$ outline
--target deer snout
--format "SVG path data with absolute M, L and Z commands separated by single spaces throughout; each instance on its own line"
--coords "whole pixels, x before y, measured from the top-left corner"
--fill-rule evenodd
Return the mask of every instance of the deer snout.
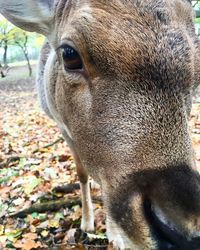
M 159 249 L 170 249 L 177 250 L 175 249 L 188 250 L 200 250 L 200 177 L 198 173 L 194 171 L 188 166 L 185 163 L 177 166 L 164 169 L 160 173 L 155 180 L 154 184 L 149 185 L 150 191 L 144 200 L 143 204 L 144 214 L 152 235 L 157 243 Z
M 109 212 L 114 221 L 124 232 L 123 240 L 130 247 L 126 249 L 171 250 L 200 250 L 200 175 L 186 164 L 180 164 L 177 166 L 168 166 L 160 169 L 142 170 L 132 174 L 127 177 L 120 189 L 115 190 L 115 194 L 110 199 Z M 134 242 L 139 248 L 132 247 Z
M 199 250 L 200 248 L 200 231 L 192 232 L 194 233 L 188 233 L 190 232 L 180 230 L 175 223 L 171 220 L 157 207 L 153 206 L 151 202 L 149 200 L 145 200 L 144 205 L 144 210 L 145 216 L 150 228 L 153 237 L 157 244 L 158 248 L 158 249 L 163 250 L 179 250 L 177 249 L 186 250 Z M 192 218 L 190 222 L 191 224 L 196 224 L 195 219 L 192 223 Z

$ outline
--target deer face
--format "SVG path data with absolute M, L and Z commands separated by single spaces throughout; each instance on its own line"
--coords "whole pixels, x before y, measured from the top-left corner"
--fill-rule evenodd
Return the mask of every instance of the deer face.
M 200 181 L 199 174 L 193 170 L 193 156 L 187 122 L 191 89 L 199 79 L 198 69 L 199 61 L 197 55 L 199 47 L 192 22 L 192 10 L 189 2 L 184 0 L 170 1 L 83 1 L 57 1 L 53 6 L 51 1 L 33 1 L 29 0 L 12 3 L 0 3 L 3 9 L 2 13 L 19 26 L 45 34 L 49 40 L 52 50 L 46 63 L 44 85 L 48 105 L 53 117 L 68 134 L 83 164 L 93 178 L 98 180 L 101 184 L 105 204 L 108 214 L 108 235 L 112 241 L 116 239 L 120 248 L 135 249 L 200 249 Z M 25 9 L 23 15 L 20 9 Z

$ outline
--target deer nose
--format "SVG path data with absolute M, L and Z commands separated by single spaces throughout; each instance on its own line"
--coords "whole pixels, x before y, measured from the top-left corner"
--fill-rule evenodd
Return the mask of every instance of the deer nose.
M 189 237 L 182 233 L 177 230 L 176 228 L 169 224 L 164 222 L 159 217 L 154 210 L 152 205 L 150 201 L 145 199 L 144 204 L 144 213 L 146 217 L 148 223 L 153 236 L 157 243 L 158 247 L 159 250 L 199 250 L 200 248 L 200 237 Z

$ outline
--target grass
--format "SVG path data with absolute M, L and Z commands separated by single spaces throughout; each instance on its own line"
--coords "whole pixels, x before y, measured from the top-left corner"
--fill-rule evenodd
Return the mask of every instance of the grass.
M 4 78 L 0 78 L 0 83 L 3 82 L 12 82 L 20 79 L 24 80 L 26 79 L 30 79 L 29 74 L 28 68 L 25 60 L 21 62 L 17 62 L 10 64 L 9 65 L 10 69 L 7 76 Z M 34 78 L 36 73 L 36 66 L 37 62 L 36 60 L 32 60 L 31 62 L 32 70 L 32 77 L 30 78 Z
M 10 68 L 11 67 L 26 66 L 27 65 L 27 61 L 21 61 L 19 62 L 9 63 Z M 31 65 L 36 65 L 38 62 L 38 60 L 30 60 Z
M 29 77 L 28 70 L 29 69 L 25 70 L 24 72 L 16 73 L 18 74 L 13 74 L 9 75 L 4 78 L 0 78 L 0 84 L 1 82 L 5 82 L 5 81 L 9 83 L 10 82 L 12 82 L 20 79 L 23 80 L 29 79 L 31 78 L 35 78 L 35 72 L 34 70 L 31 77 Z

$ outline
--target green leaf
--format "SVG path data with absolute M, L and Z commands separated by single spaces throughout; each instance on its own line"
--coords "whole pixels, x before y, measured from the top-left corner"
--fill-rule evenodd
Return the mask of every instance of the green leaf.
M 15 230 L 11 232 L 6 233 L 7 239 L 12 242 L 16 239 L 20 238 L 21 234 L 22 236 L 23 230 L 22 229 L 19 229 Z
M 54 218 L 56 220 L 64 219 L 64 217 L 63 213 L 59 212 L 57 212 Z
M 41 184 L 42 180 L 41 178 L 38 178 L 34 176 L 30 176 L 26 177 L 26 184 L 24 186 L 24 192 L 28 195 L 33 192 L 34 189 L 40 184 Z
M 5 183 L 7 183 L 10 179 L 11 177 L 18 176 L 19 174 L 19 172 L 11 168 L 7 169 L 3 169 L 0 171 L 0 175 L 4 177 L 0 178 L 0 184 Z
M 39 217 L 39 214 L 36 212 L 35 212 L 31 214 L 32 218 L 35 219 Z
M 42 222 L 43 221 L 47 219 L 47 214 L 43 213 L 44 214 L 39 214 L 39 218 Z
M 7 204 L 0 204 L 0 218 L 7 214 L 8 206 Z
M 26 163 L 26 158 L 20 158 L 19 165 L 18 165 L 21 170 L 25 165 Z

